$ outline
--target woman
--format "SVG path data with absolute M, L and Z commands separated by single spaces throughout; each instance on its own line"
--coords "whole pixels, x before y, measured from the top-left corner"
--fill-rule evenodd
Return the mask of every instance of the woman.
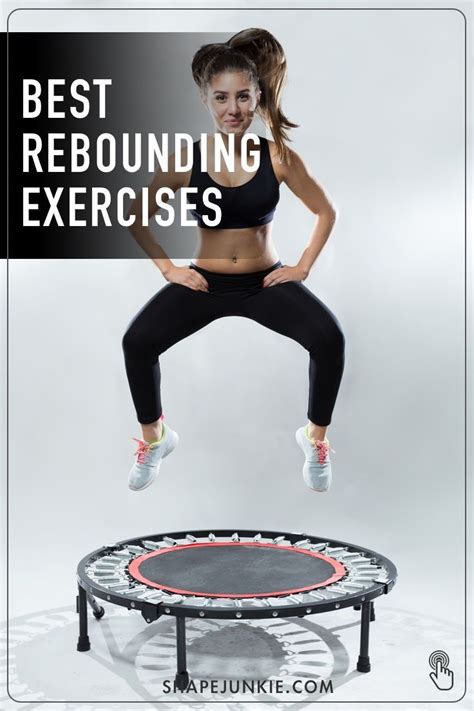
M 165 186 L 175 191 L 185 187 L 198 187 L 194 215 L 198 222 L 201 242 L 197 258 L 188 266 L 176 267 L 159 247 L 160 258 L 153 259 L 168 282 L 140 311 L 127 330 L 123 342 L 127 375 L 143 438 L 138 440 L 137 457 L 129 476 L 129 487 L 137 492 L 151 485 L 162 461 L 176 446 L 179 437 L 163 421 L 160 394 L 159 355 L 177 342 L 218 318 L 229 315 L 238 315 L 249 318 L 300 343 L 310 354 L 308 424 L 296 430 L 296 440 L 306 456 L 302 474 L 308 486 L 317 491 L 327 491 L 332 480 L 327 432 L 342 376 L 344 361 L 344 338 L 338 322 L 325 305 L 302 284 L 329 236 L 336 218 L 334 208 L 299 156 L 285 144 L 288 129 L 296 126 L 284 116 L 280 106 L 281 91 L 286 75 L 286 61 L 281 45 L 268 31 L 249 28 L 232 37 L 227 43 L 206 45 L 197 52 L 192 63 L 193 76 L 218 133 L 227 146 L 232 133 L 235 141 L 235 171 L 215 170 L 214 153 L 215 135 L 207 136 L 207 142 L 194 144 L 193 167 L 189 172 L 157 172 L 150 186 L 151 193 Z M 281 182 L 285 184 L 317 218 L 308 242 L 297 264 L 290 266 L 280 263 L 271 235 L 271 227 Z M 258 170 L 249 175 L 242 167 L 242 137 L 248 130 L 257 111 L 272 131 L 273 141 L 260 137 L 260 161 Z M 217 227 L 207 227 L 206 214 L 209 210 L 201 197 L 206 187 L 218 187 L 221 192 L 222 219 Z M 141 226 L 140 202 L 136 200 L 129 212 L 137 217 L 130 231 L 149 256 L 157 248 L 149 228 Z M 207 172 L 200 171 L 200 159 L 203 152 L 207 154 Z

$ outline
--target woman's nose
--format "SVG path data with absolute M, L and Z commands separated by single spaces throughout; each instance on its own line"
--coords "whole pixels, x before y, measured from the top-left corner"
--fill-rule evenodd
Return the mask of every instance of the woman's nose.
M 228 112 L 231 114 L 237 114 L 239 111 L 238 104 L 236 100 L 234 100 L 230 99 L 228 105 Z

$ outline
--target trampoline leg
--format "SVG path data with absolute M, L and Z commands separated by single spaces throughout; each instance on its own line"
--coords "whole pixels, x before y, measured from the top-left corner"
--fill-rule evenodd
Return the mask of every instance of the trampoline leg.
M 79 636 L 77 646 L 77 651 L 90 651 L 90 641 L 88 635 L 87 608 L 87 593 L 79 584 L 78 589 L 78 601 L 79 623 Z
M 369 630 L 372 608 L 372 602 L 364 602 L 361 606 L 361 626 L 360 649 L 360 653 L 357 664 L 357 670 L 360 672 L 369 672 L 371 668 L 369 656 Z
M 100 619 L 104 616 L 105 612 L 104 608 L 100 605 L 99 605 L 94 597 L 90 594 L 88 594 L 87 599 L 93 611 L 93 614 L 96 619 Z
M 186 651 L 185 628 L 185 617 L 176 617 L 177 652 L 177 673 L 175 679 L 176 686 L 180 691 L 184 691 L 188 687 L 189 681 L 189 675 L 186 669 Z
M 376 617 L 375 616 L 375 610 L 373 600 L 371 603 L 371 611 L 370 620 L 371 622 L 375 621 Z M 356 605 L 358 606 L 354 606 L 354 610 L 356 611 L 360 611 L 361 609 L 361 605 Z

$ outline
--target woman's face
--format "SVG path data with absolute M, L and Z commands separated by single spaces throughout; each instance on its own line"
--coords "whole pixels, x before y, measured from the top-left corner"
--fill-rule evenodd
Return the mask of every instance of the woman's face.
M 245 72 L 225 72 L 214 76 L 208 85 L 203 100 L 212 117 L 216 130 L 226 134 L 243 134 L 250 126 L 254 117 L 260 96 L 260 93 Z

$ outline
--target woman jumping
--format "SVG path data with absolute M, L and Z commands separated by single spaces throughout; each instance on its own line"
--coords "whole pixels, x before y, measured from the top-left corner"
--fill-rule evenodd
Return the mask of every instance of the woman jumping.
M 344 337 L 338 321 L 327 307 L 303 284 L 329 236 L 336 219 L 335 209 L 298 154 L 286 145 L 288 129 L 296 126 L 287 119 L 280 106 L 281 91 L 286 77 L 286 60 L 280 43 L 266 30 L 249 28 L 233 36 L 226 44 L 207 44 L 195 54 L 192 64 L 193 76 L 213 122 L 215 132 L 227 147 L 233 134 L 235 170 L 215 169 L 215 134 L 193 144 L 193 167 L 187 172 L 157 171 L 150 186 L 151 194 L 165 186 L 175 192 L 184 187 L 198 188 L 193 200 L 196 207 L 192 212 L 198 223 L 200 244 L 197 257 L 188 266 L 175 266 L 160 247 L 163 258 L 153 258 L 156 248 L 151 229 L 142 225 L 141 202 L 137 199 L 129 212 L 137 217 L 130 229 L 137 241 L 158 267 L 168 283 L 143 307 L 131 323 L 123 339 L 126 371 L 142 435 L 138 443 L 135 462 L 129 474 L 129 487 L 135 491 L 143 490 L 153 482 L 162 461 L 176 446 L 179 437 L 163 420 L 160 392 L 159 356 L 173 345 L 215 320 L 227 316 L 246 317 L 298 342 L 309 352 L 309 386 L 308 423 L 297 430 L 296 440 L 306 456 L 302 474 L 307 485 L 317 491 L 327 491 L 331 481 L 331 466 L 326 431 L 331 419 L 344 368 Z M 286 184 L 316 218 L 314 228 L 297 264 L 290 266 L 281 263 L 272 240 L 271 230 L 281 182 Z M 243 169 L 242 140 L 258 113 L 270 130 L 274 140 L 259 137 L 260 162 L 257 171 L 250 174 Z M 202 197 L 208 187 L 220 189 L 222 217 L 217 227 L 206 226 L 216 212 Z M 201 154 L 207 158 L 207 172 L 201 172 Z M 149 218 L 157 211 L 151 207 Z

